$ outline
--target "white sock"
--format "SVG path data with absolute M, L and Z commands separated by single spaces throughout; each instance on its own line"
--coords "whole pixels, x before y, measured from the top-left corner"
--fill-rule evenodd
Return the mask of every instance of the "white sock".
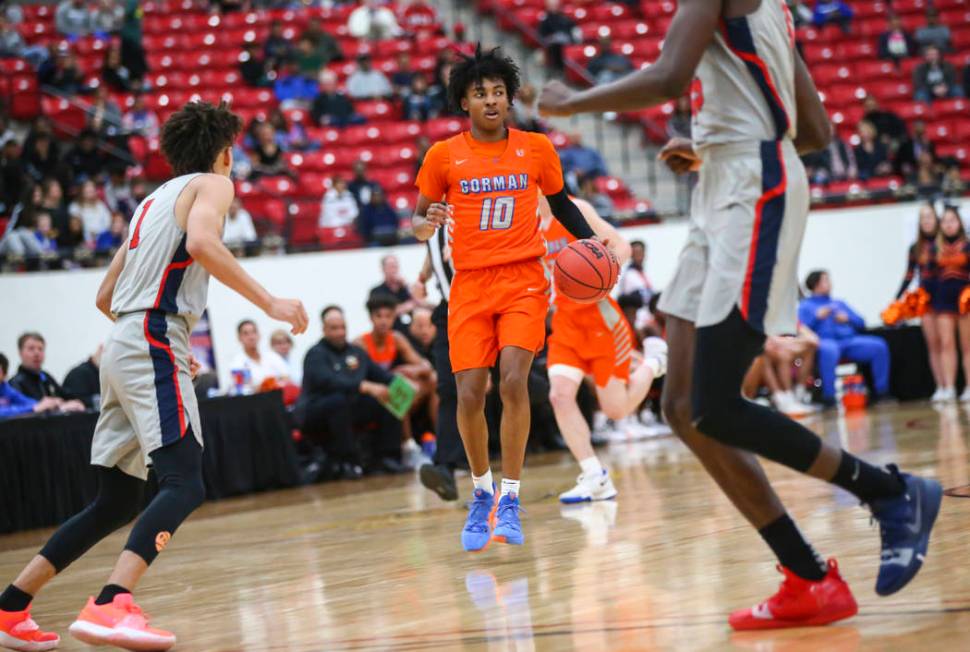
M 597 478 L 602 474 L 603 468 L 599 459 L 595 456 L 590 457 L 579 462 L 582 472 L 584 476 Z
M 510 494 L 519 495 L 520 481 L 503 478 L 501 482 L 501 496 L 503 497 Z
M 493 479 L 490 467 L 486 472 L 486 473 L 479 477 L 472 475 L 473 483 L 475 489 L 481 489 L 487 493 L 491 494 L 494 493 Z

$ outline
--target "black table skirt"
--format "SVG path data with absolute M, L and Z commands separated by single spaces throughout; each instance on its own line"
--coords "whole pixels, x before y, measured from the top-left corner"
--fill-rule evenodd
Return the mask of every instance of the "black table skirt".
M 900 400 L 911 400 L 929 398 L 935 389 L 935 384 L 929 364 L 927 348 L 920 326 L 904 326 L 902 327 L 885 327 L 869 330 L 869 334 L 880 336 L 886 340 L 890 351 L 890 394 Z
M 91 442 L 97 414 L 81 414 L 0 421 L 0 534 L 59 524 L 82 509 L 96 495 L 97 483 L 89 463 Z M 280 391 L 251 396 L 215 398 L 199 402 L 204 442 L 203 474 L 208 500 L 272 489 L 297 486 L 300 475 Z

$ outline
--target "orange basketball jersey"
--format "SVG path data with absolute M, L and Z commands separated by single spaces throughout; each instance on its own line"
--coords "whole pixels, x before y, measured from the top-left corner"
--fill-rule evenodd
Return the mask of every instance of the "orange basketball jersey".
M 453 206 L 453 224 L 451 234 L 453 262 L 457 270 L 481 269 L 541 257 L 547 252 L 539 230 L 538 190 L 548 195 L 560 192 L 563 186 L 562 168 L 553 145 L 545 135 L 509 129 L 509 138 L 496 143 L 479 143 L 467 131 L 434 145 L 428 152 L 416 183 L 422 195 L 433 201 L 444 201 Z

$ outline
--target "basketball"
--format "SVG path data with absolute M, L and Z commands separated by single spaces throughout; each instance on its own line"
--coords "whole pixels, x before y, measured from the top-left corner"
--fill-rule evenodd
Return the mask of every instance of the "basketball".
M 578 303 L 594 303 L 606 297 L 615 285 L 619 274 L 619 264 L 613 252 L 601 242 L 591 239 L 583 239 L 571 243 L 557 256 L 554 269 L 554 279 L 556 291 Z

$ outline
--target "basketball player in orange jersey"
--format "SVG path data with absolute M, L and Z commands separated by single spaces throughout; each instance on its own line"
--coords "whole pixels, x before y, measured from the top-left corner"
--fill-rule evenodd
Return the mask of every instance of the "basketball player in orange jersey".
M 613 499 L 617 493 L 609 474 L 593 451 L 590 429 L 575 400 L 584 376 L 593 375 L 599 407 L 609 419 L 622 419 L 635 411 L 647 395 L 654 379 L 663 375 L 666 369 L 667 345 L 662 339 L 654 337 L 644 341 L 644 359 L 631 374 L 631 362 L 636 349 L 632 330 L 621 309 L 612 296 L 591 304 L 580 304 L 557 293 L 554 298 L 551 332 L 548 343 L 548 372 L 550 383 L 550 399 L 559 429 L 569 448 L 581 467 L 581 473 L 574 488 L 559 495 L 560 502 L 568 504 Z M 548 202 L 540 197 L 540 227 L 547 245 L 546 266 L 551 270 L 559 253 L 575 239 L 554 217 Z M 597 214 L 593 206 L 584 200 L 573 198 L 597 236 L 612 243 L 621 267 L 630 256 L 630 245 L 613 227 Z
M 809 210 L 808 181 L 798 154 L 825 148 L 831 137 L 830 122 L 808 70 L 797 50 L 792 16 L 783 0 L 680 0 L 658 60 L 652 65 L 608 84 L 574 92 L 560 82 L 550 82 L 540 97 L 540 110 L 548 114 L 636 110 L 680 97 L 690 88 L 693 108 L 692 140 L 675 139 L 662 150 L 661 157 L 675 172 L 700 171 L 693 195 L 688 236 L 675 276 L 662 295 L 659 307 L 667 316 L 670 363 L 664 394 L 664 411 L 674 429 L 777 556 L 785 580 L 776 594 L 755 606 L 732 613 L 728 622 L 736 629 L 762 629 L 827 624 L 856 614 L 856 603 L 834 560 L 823 561 L 787 514 L 754 455 L 761 456 L 844 489 L 866 504 L 880 526 L 881 554 L 875 589 L 880 596 L 900 591 L 920 571 L 943 496 L 940 483 L 867 462 L 825 441 L 793 420 L 741 397 L 741 381 L 753 360 L 776 336 L 795 332 L 798 294 L 797 263 Z
M 448 324 L 451 364 L 455 373 L 458 397 L 457 421 L 474 480 L 474 498 L 461 537 L 464 550 L 480 551 L 492 540 L 513 544 L 524 543 L 519 517 L 519 488 L 531 416 L 526 382 L 535 353 L 543 346 L 548 305 L 548 283 L 541 260 L 546 248 L 539 229 L 538 194 L 541 189 L 565 228 L 578 239 L 595 235 L 581 213 L 566 194 L 560 160 L 547 136 L 506 128 L 510 107 L 520 84 L 518 68 L 496 48 L 484 54 L 479 45 L 473 57 L 466 57 L 452 68 L 448 88 L 449 103 L 471 117 L 471 130 L 432 145 L 416 180 L 420 192 L 412 224 L 418 240 L 428 240 L 440 227 L 450 228 L 455 274 L 450 293 Z M 488 437 L 484 408 L 489 369 L 498 361 L 500 371 L 502 467 L 501 496 L 496 505 L 488 452 Z

